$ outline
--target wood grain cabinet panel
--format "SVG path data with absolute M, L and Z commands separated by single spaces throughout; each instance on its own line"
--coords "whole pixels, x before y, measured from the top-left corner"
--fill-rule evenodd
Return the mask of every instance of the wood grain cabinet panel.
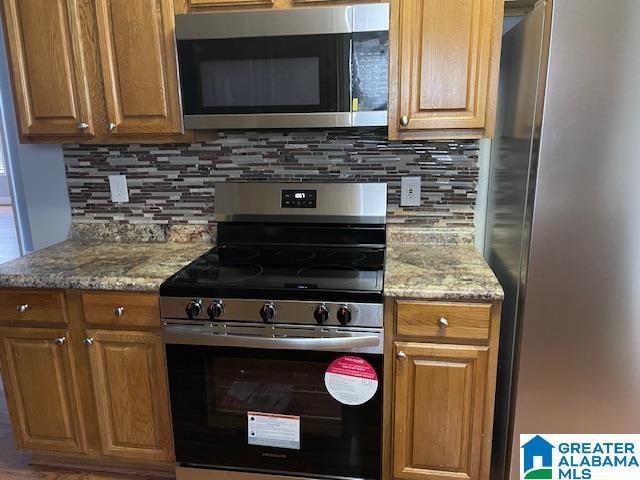
M 111 457 L 168 462 L 173 460 L 172 438 L 163 343 L 161 333 L 129 332 L 121 332 L 98 330 L 88 330 L 88 334 L 94 343 L 88 347 L 98 413 L 103 454 Z
M 86 78 L 87 69 L 81 40 L 78 34 L 80 22 L 78 0 L 3 0 L 7 44 L 12 73 L 14 95 L 19 126 L 23 135 L 92 137 L 94 130 L 91 117 L 91 106 Z
M 187 0 L 189 6 L 194 7 L 201 7 L 206 6 L 210 7 L 221 6 L 227 7 L 240 6 L 256 6 L 263 5 L 268 6 L 273 4 L 273 0 Z
M 99 41 L 100 56 L 104 80 L 107 111 L 107 129 L 110 135 L 155 134 L 177 134 L 182 132 L 182 123 L 175 42 L 173 0 L 95 0 Z
M 0 329 L 0 357 L 6 396 L 17 442 L 20 448 L 41 451 L 72 453 L 82 453 L 85 449 L 85 437 L 79 405 L 79 396 L 76 379 L 73 369 L 73 353 L 68 331 L 61 329 L 50 329 L 42 328 L 34 329 L 13 327 Z
M 159 328 L 161 324 L 161 319 L 159 301 L 159 296 L 155 294 L 112 292 L 83 292 L 82 299 L 85 320 L 87 324 L 92 326 L 135 327 L 152 327 Z
M 447 340 L 457 339 L 472 340 L 488 340 L 490 326 L 491 304 L 469 303 L 425 302 L 407 300 L 398 300 L 397 305 L 397 320 L 396 324 L 397 334 L 401 336 L 407 336 L 424 337 L 430 340 L 442 339 Z
M 396 342 L 395 347 L 395 368 L 393 451 L 393 478 L 408 480 L 478 479 L 480 472 L 485 384 L 488 362 L 488 347 L 444 345 Z
M 67 320 L 64 309 L 64 295 L 62 291 L 40 290 L 34 290 L 30 289 L 18 290 L 6 289 L 8 290 L 0 290 L 0 322 L 13 324 L 32 323 L 54 324 L 58 323 L 62 324 L 66 324 Z
M 504 0 L 394 0 L 392 4 L 390 82 L 390 138 L 398 138 L 408 132 L 441 130 L 455 136 L 467 129 L 475 135 L 493 123 L 488 114 L 495 116 L 495 91 L 499 58 L 500 39 L 496 32 L 498 25 L 496 14 L 500 19 Z

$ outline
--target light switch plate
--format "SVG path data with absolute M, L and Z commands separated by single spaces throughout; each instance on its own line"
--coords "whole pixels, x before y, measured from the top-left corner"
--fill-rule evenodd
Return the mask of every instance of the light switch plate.
M 128 189 L 127 184 L 127 180 L 125 175 L 109 175 L 109 181 L 111 194 L 111 198 L 112 202 L 119 203 L 128 203 L 129 201 Z
M 401 177 L 401 199 L 400 206 L 421 206 L 421 177 L 418 176 L 414 177 Z

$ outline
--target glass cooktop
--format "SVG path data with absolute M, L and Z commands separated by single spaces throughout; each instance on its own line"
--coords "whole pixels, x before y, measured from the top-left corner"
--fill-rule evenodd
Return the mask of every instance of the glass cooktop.
M 208 252 L 163 283 L 159 292 L 164 296 L 179 296 L 237 298 L 292 299 L 335 301 L 382 301 L 384 248 L 316 246 L 243 246 L 222 246 Z

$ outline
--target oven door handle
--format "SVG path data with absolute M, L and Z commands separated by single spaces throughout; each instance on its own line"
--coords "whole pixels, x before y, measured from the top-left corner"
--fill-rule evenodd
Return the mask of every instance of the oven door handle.
M 296 337 L 266 337 L 258 336 L 217 334 L 182 326 L 168 325 L 165 329 L 164 335 L 166 344 L 196 345 L 268 349 L 303 350 L 326 351 L 338 351 L 355 348 L 378 347 L 381 341 L 381 336 L 376 334 L 364 334 L 335 337 L 304 338 Z

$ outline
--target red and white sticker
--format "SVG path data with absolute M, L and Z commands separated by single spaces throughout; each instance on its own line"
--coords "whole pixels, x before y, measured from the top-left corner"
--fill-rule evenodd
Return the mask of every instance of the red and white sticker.
M 348 405 L 359 405 L 363 404 L 372 398 L 376 393 L 378 386 L 378 377 L 374 368 L 365 360 L 359 357 L 351 356 L 344 356 L 336 359 L 330 364 L 325 373 L 325 385 L 331 396 L 341 403 Z

